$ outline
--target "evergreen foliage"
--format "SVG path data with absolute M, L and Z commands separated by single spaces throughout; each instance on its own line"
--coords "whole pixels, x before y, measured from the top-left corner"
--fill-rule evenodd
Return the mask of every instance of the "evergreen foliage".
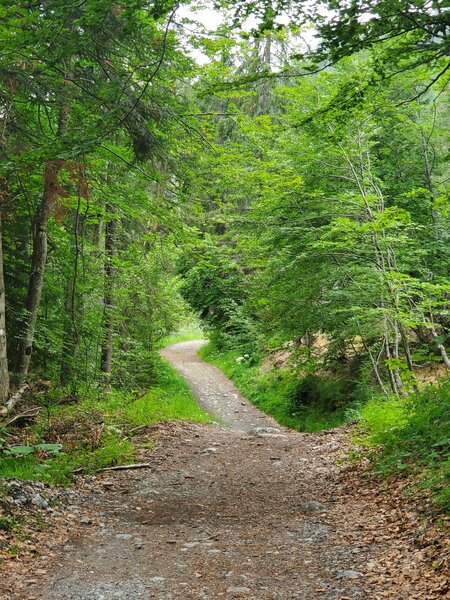
M 162 368 L 156 353 L 164 340 L 195 312 L 230 372 L 235 370 L 249 396 L 287 424 L 314 430 L 352 419 L 366 401 L 410 402 L 405 437 L 417 431 L 420 448 L 441 442 L 427 437 L 422 423 L 445 418 L 449 389 L 436 383 L 450 368 L 449 132 L 449 10 L 444 1 L 406 2 L 399 0 L 305 3 L 289 1 L 215 2 L 226 18 L 213 36 L 181 14 L 177 3 L 166 1 L 53 0 L 42 2 L 3 2 L 0 7 L 0 218 L 0 401 L 3 405 L 21 383 L 36 383 L 81 403 L 94 396 L 108 398 L 158 386 Z M 288 367 L 261 372 L 265 357 L 287 353 Z M 313 26 L 319 44 L 305 47 L 306 21 Z M 139 420 L 151 411 L 152 390 L 139 404 Z M 396 433 L 394 447 L 404 447 L 407 439 Z M 163 415 L 166 396 L 157 393 Z M 236 367 L 238 354 L 250 357 Z M 184 412 L 179 402 L 170 415 Z M 437 387 L 421 391 L 431 379 Z M 197 63 L 192 49 L 204 55 Z

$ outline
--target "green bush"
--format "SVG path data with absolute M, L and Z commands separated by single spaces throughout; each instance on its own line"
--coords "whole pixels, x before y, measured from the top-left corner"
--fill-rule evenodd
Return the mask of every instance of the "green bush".
M 278 369 L 264 370 L 261 365 L 261 357 L 258 353 L 250 354 L 246 361 L 236 362 L 242 351 L 224 351 L 216 348 L 212 342 L 202 348 L 199 353 L 202 358 L 218 367 L 233 380 L 242 393 L 259 408 L 272 416 L 281 424 L 300 431 L 313 432 L 336 427 L 351 419 L 346 408 L 340 405 L 345 399 L 341 380 L 313 378 L 307 376 L 307 384 L 293 369 Z
M 369 453 L 374 474 L 386 476 L 400 472 L 410 473 L 416 476 L 418 487 L 428 491 L 438 507 L 446 511 L 450 511 L 450 381 L 448 380 L 439 385 L 429 386 L 405 399 L 392 397 L 385 400 L 374 398 L 361 411 L 365 432 L 359 436 L 358 442 L 369 448 Z
M 348 381 L 345 381 L 336 377 L 326 376 L 326 377 L 310 374 L 297 380 L 291 390 L 290 397 L 293 410 L 300 410 L 306 407 L 313 407 L 322 408 L 324 412 L 334 412 L 345 405 L 348 401 L 350 393 Z

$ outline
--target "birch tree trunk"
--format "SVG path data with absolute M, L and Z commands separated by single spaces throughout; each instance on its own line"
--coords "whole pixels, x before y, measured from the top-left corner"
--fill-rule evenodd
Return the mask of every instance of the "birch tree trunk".
M 357 150 L 355 161 L 339 140 L 337 143 L 350 170 L 350 174 L 363 201 L 366 214 L 369 221 L 375 221 L 374 211 L 382 214 L 385 209 L 385 200 L 382 192 L 371 172 L 370 154 L 361 129 L 356 130 Z M 391 286 L 387 279 L 387 274 L 395 267 L 395 255 L 393 249 L 385 243 L 384 232 L 378 233 L 375 229 L 372 234 L 372 243 L 376 268 L 383 278 L 388 294 L 383 291 L 380 300 L 380 306 L 385 308 L 386 300 L 397 313 L 398 306 L 395 301 Z M 396 317 L 392 320 L 393 340 L 392 354 L 390 346 L 388 309 L 384 316 L 384 340 L 386 357 L 389 362 L 394 358 L 397 363 L 399 359 L 399 331 Z M 397 396 L 403 386 L 400 372 L 398 368 L 389 364 L 388 370 L 391 388 Z M 372 208 L 370 199 L 374 194 L 378 202 Z M 330 130 L 334 133 L 333 129 L 330 125 Z

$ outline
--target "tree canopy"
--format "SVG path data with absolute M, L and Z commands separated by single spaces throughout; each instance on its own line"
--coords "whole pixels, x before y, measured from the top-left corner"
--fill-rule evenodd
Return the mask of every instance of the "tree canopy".
M 226 17 L 216 32 L 207 32 L 181 11 L 177 3 L 140 0 L 129 2 L 53 0 L 47 2 L 2 4 L 0 29 L 1 167 L 3 257 L 0 292 L 0 354 L 4 401 L 9 396 L 9 373 L 14 387 L 34 376 L 56 381 L 65 388 L 140 386 L 156 377 L 155 352 L 161 339 L 193 311 L 219 344 L 263 349 L 279 344 L 323 338 L 334 369 L 365 374 L 372 386 L 401 395 L 414 388 L 425 365 L 440 363 L 448 367 L 448 226 L 448 9 L 444 2 L 356 1 L 215 3 Z M 302 37 L 310 25 L 319 42 L 308 49 Z

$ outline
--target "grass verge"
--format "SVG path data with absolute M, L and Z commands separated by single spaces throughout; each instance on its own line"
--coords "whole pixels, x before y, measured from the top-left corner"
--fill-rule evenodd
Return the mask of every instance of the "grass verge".
M 53 403 L 44 407 L 36 423 L 18 431 L 11 430 L 3 443 L 19 451 L 28 448 L 29 454 L 7 455 L 0 453 L 0 478 L 43 480 L 53 483 L 66 484 L 71 481 L 74 471 L 92 472 L 103 467 L 134 462 L 136 451 L 132 433 L 136 427 L 146 426 L 165 421 L 181 420 L 206 423 L 211 421 L 211 417 L 199 407 L 184 379 L 167 363 L 158 357 L 158 381 L 150 390 L 140 397 L 117 390 L 95 396 L 91 393 L 86 395 L 75 404 L 69 405 L 60 404 L 64 399 L 64 393 L 53 394 Z M 38 446 L 43 442 L 54 445 L 61 444 L 63 448 L 49 451 Z
M 202 329 L 198 326 L 189 326 L 180 329 L 176 332 L 163 338 L 159 346 L 162 348 L 178 342 L 197 340 L 204 339 L 205 335 Z
M 438 385 L 430 385 L 407 398 L 371 399 L 361 410 L 361 429 L 357 432 L 355 441 L 360 449 L 359 453 L 369 458 L 371 471 L 375 476 L 390 477 L 401 473 L 411 478 L 413 490 L 430 500 L 431 506 L 450 514 L 450 381 L 448 380 Z
M 230 351 L 222 352 L 215 349 L 211 343 L 200 349 L 199 354 L 204 360 L 218 367 L 235 383 L 239 390 L 261 410 L 273 416 L 279 423 L 296 430 L 308 432 L 315 432 L 336 427 L 354 418 L 344 406 L 337 406 L 333 403 L 337 393 L 336 389 L 338 384 L 334 381 L 328 380 L 329 391 L 317 389 L 316 398 L 311 398 L 311 394 L 302 393 L 304 398 L 308 395 L 307 403 L 302 403 L 301 381 L 298 374 L 288 369 L 279 369 L 266 371 L 262 369 L 261 361 L 249 359 L 239 362 L 235 360 L 242 354 L 238 351 Z

